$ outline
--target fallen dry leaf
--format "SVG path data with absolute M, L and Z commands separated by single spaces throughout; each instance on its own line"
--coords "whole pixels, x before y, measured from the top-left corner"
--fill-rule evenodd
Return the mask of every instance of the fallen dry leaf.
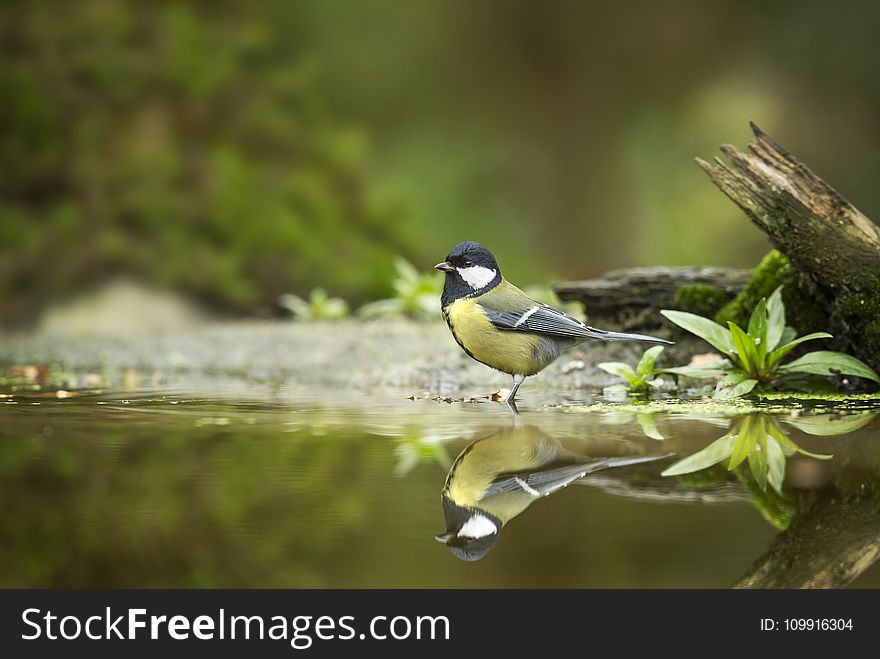
M 719 361 L 724 358 L 720 354 L 714 353 L 702 353 L 693 355 L 688 365 L 690 367 L 695 367 Z
M 565 374 L 569 373 L 575 370 L 583 370 L 586 365 L 584 361 L 580 359 L 576 359 L 568 362 L 561 366 L 561 372 Z

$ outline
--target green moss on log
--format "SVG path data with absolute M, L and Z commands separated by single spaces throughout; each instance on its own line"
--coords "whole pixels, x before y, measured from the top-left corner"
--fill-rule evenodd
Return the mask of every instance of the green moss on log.
M 715 321 L 726 327 L 728 321 L 736 322 L 740 327 L 746 327 L 752 311 L 762 298 L 769 297 L 778 286 L 794 283 L 795 279 L 794 273 L 786 257 L 777 250 L 772 250 L 764 258 L 755 270 L 751 281 L 734 299 L 723 307 L 715 316 Z
M 863 294 L 854 294 L 844 297 L 837 306 L 842 322 L 851 334 L 859 338 L 859 353 L 862 358 L 875 368 L 880 368 L 880 280 L 877 280 L 869 293 Z
M 777 287 L 783 286 L 783 301 L 785 306 L 787 322 L 802 334 L 811 331 L 828 330 L 830 326 L 828 315 L 798 283 L 797 274 L 790 265 L 787 257 L 777 250 L 772 250 L 764 258 L 755 270 L 751 281 L 734 299 L 723 307 L 715 316 L 715 321 L 726 327 L 728 321 L 733 321 L 741 327 L 746 327 L 752 311 L 762 298 L 769 297 Z
M 728 303 L 728 296 L 722 290 L 706 284 L 690 284 L 679 287 L 674 294 L 674 302 L 677 309 L 709 317 L 713 316 Z

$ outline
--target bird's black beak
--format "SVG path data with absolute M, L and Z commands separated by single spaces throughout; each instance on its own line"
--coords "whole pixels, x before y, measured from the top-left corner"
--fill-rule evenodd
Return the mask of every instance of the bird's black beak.
M 440 270 L 446 272 L 451 272 L 455 270 L 455 267 L 447 261 L 444 261 L 434 266 L 435 269 Z
M 435 536 L 435 540 L 443 544 L 446 544 L 455 537 L 455 533 L 451 532 L 448 532 Z

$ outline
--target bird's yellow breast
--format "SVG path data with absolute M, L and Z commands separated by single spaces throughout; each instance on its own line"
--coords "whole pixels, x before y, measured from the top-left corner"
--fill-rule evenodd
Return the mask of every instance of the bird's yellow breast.
M 443 310 L 444 317 L 455 339 L 468 355 L 476 360 L 508 374 L 533 375 L 545 366 L 536 359 L 535 350 L 541 339 L 537 335 L 498 329 L 493 325 L 477 302 L 471 298 L 461 298 L 446 306 Z

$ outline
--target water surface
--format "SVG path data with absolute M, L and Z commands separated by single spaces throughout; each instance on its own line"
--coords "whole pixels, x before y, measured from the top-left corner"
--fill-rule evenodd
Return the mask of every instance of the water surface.
M 875 511 L 865 501 L 875 492 L 880 458 L 880 430 L 871 402 L 849 414 L 776 413 L 771 418 L 797 444 L 815 452 L 835 454 L 829 462 L 794 454 L 787 460 L 784 498 L 760 490 L 746 473 L 736 476 L 719 468 L 688 477 L 659 476 L 675 459 L 601 472 L 536 502 L 509 522 L 482 561 L 462 562 L 433 537 L 446 529 L 439 495 L 456 456 L 474 442 L 518 430 L 549 439 L 585 460 L 608 456 L 694 453 L 726 433 L 734 418 L 683 411 L 641 415 L 551 406 L 537 395 L 526 397 L 516 418 L 504 406 L 490 402 L 452 403 L 406 398 L 408 391 L 351 396 L 344 392 L 281 386 L 249 387 L 209 394 L 180 391 L 85 394 L 68 398 L 15 395 L 0 401 L 0 587 L 729 587 L 791 533 L 809 555 L 811 538 L 802 536 L 813 515 L 829 515 L 843 526 L 826 532 L 839 539 L 841 555 L 860 542 L 880 541 Z M 854 587 L 880 587 L 880 570 L 874 565 L 855 578 Z M 763 569 L 772 571 L 785 562 L 772 556 Z

